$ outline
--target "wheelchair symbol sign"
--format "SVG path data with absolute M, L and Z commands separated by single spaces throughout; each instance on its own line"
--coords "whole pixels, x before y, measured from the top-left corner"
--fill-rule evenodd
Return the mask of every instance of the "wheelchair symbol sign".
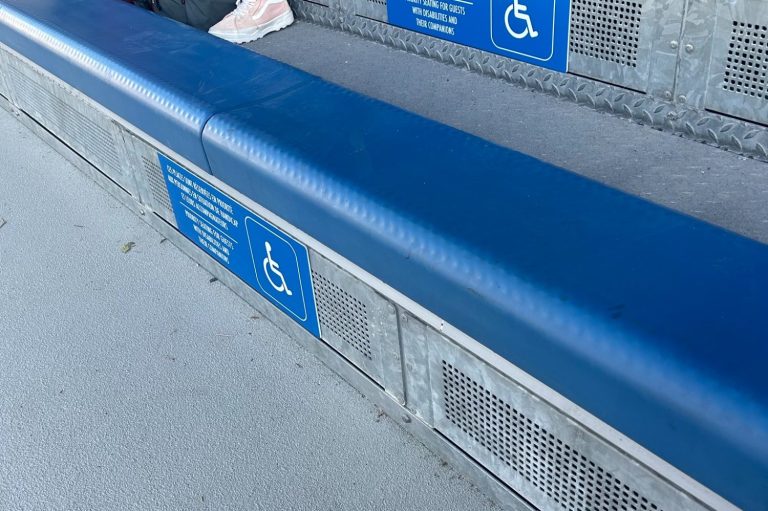
M 314 293 L 309 248 L 267 220 L 261 217 L 199 176 L 158 152 L 158 162 L 163 170 L 163 175 L 178 229 L 183 235 L 244 283 L 316 337 L 320 337 L 320 330 Z
M 530 15 L 527 12 L 527 7 L 522 4 L 520 0 L 514 0 L 509 6 L 505 12 L 504 16 L 505 26 L 509 34 L 516 39 L 522 39 L 528 36 L 532 38 L 538 37 L 539 33 L 533 28 Z M 510 15 L 516 19 L 525 21 L 525 27 L 523 31 L 519 33 L 512 29 L 510 25 Z
M 527 57 L 535 61 L 545 62 L 550 60 L 555 52 L 555 34 L 556 0 L 491 0 L 491 39 L 494 46 L 499 50 L 513 54 Z
M 269 242 L 267 240 L 264 244 L 266 253 L 266 256 L 263 261 L 263 269 L 268 281 L 274 290 L 279 293 L 284 293 L 288 296 L 292 296 L 293 294 L 286 284 L 285 278 L 281 271 L 278 263 L 272 259 L 272 248 Z M 279 284 L 275 284 L 275 280 L 279 279 Z
M 245 219 L 245 223 L 256 280 L 262 292 L 271 298 L 300 321 L 305 321 L 308 316 L 301 275 L 302 271 L 298 255 L 292 243 L 280 232 L 274 229 L 270 225 L 249 216 Z

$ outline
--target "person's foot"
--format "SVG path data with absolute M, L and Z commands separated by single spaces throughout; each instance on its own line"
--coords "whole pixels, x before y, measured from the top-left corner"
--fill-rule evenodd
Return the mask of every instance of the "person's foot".
M 210 34 L 235 43 L 244 43 L 256 40 L 271 32 L 277 31 L 290 25 L 294 20 L 293 14 L 287 0 L 239 0 L 236 9 L 226 16 L 209 30 Z

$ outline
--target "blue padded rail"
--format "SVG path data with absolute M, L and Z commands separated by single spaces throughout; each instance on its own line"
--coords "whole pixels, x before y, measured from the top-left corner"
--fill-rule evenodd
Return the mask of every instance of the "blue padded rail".
M 213 174 L 459 328 L 568 398 L 741 507 L 768 510 L 768 296 L 768 247 L 577 176 L 566 171 L 332 85 L 278 63 L 113 0 L 0 0 L 0 40 L 105 106 L 195 164 Z
M 734 502 L 750 509 L 768 509 L 768 247 L 614 190 L 545 163 L 318 80 L 253 106 L 213 117 L 204 130 L 204 144 L 215 175 L 456 326 L 594 414 Z
M 307 80 L 308 74 L 118 0 L 3 0 L 0 15 L 0 41 L 98 102 L 203 169 L 210 170 L 201 143 L 202 127 L 213 114 L 253 102 Z

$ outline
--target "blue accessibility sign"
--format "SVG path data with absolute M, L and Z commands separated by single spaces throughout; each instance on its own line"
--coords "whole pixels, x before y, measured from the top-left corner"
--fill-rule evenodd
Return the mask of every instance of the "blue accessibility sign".
M 306 321 L 308 316 L 307 306 L 301 277 L 302 271 L 298 253 L 294 247 L 295 241 L 286 237 L 269 224 L 254 216 L 248 216 L 245 220 L 246 231 L 248 236 L 248 244 L 251 251 L 252 262 L 258 284 L 262 293 L 277 302 L 300 322 Z
M 308 251 L 307 247 L 233 199 L 164 155 L 157 153 L 164 176 L 179 231 L 306 329 L 316 336 L 320 336 Z
M 563 72 L 567 71 L 570 10 L 570 0 L 388 0 L 387 5 L 389 23 L 425 34 Z

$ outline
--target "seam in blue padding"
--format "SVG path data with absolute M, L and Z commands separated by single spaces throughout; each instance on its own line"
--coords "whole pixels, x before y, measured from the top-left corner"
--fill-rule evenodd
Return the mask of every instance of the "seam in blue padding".
M 301 88 L 306 86 L 306 83 L 297 83 L 286 88 L 285 90 L 277 91 L 270 95 L 265 97 L 260 100 L 249 105 L 244 105 L 243 108 L 256 106 L 261 102 L 270 100 L 286 94 L 289 94 Z M 209 157 L 208 157 L 203 138 L 206 128 L 213 118 L 222 113 L 227 113 L 225 112 L 219 112 L 210 115 L 203 125 L 200 135 L 200 142 L 204 152 L 209 170 L 211 167 Z

